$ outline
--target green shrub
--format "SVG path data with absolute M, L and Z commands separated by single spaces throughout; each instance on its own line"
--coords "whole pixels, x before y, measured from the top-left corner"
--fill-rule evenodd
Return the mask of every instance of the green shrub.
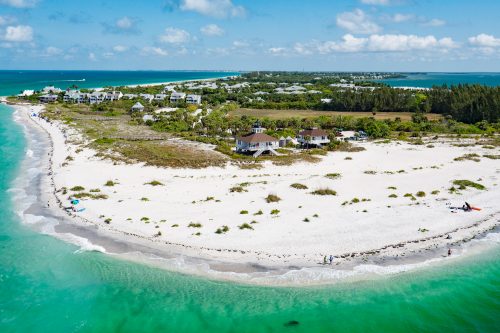
M 460 190 L 463 190 L 467 188 L 467 187 L 471 187 L 475 188 L 479 190 L 485 190 L 486 188 L 484 185 L 470 181 L 471 180 L 454 180 L 452 184 L 458 186 Z
M 107 224 L 111 224 L 109 223 L 113 220 L 110 218 L 108 218 L 103 221 Z
M 163 186 L 164 184 L 159 181 L 156 180 L 152 180 L 154 181 L 151 181 L 147 183 L 143 184 L 145 185 L 158 186 Z
M 399 197 L 395 194 L 391 194 L 387 197 L 392 198 L 396 198 Z
M 171 227 L 179 227 L 179 225 L 178 224 L 175 224 L 171 225 Z
M 495 160 L 500 159 L 500 155 L 484 155 L 482 156 L 489 159 L 493 159 Z
M 150 220 L 149 217 L 143 217 L 139 220 L 144 221 L 149 221 Z
M 305 185 L 298 183 L 294 183 L 289 186 L 296 189 L 307 189 L 309 188 Z
M 430 193 L 433 195 L 436 195 L 440 193 L 440 191 L 438 190 L 434 190 Z
M 417 197 L 425 197 L 426 195 L 427 194 L 423 191 L 418 191 L 416 194 Z
M 250 224 L 246 223 L 244 223 L 239 226 L 237 227 L 241 230 L 248 229 L 253 230 L 253 228 Z
M 279 202 L 282 199 L 276 195 L 272 194 L 270 194 L 265 198 L 267 199 L 265 199 L 267 203 Z
M 248 214 L 248 211 L 246 210 L 241 210 L 240 213 L 240 214 L 244 215 L 242 214 Z
M 374 175 L 378 172 L 372 170 L 368 170 L 363 172 L 366 174 Z
M 222 226 L 222 227 L 217 229 L 215 232 L 216 234 L 220 234 L 227 233 L 229 231 L 229 227 L 226 225 Z
M 351 203 L 358 203 L 361 201 L 357 198 L 353 198 L 351 201 Z
M 473 153 L 471 154 L 466 154 L 461 156 L 454 159 L 454 161 L 464 161 L 469 160 L 477 162 L 480 162 L 480 156 L 477 154 Z
M 341 177 L 341 174 L 337 173 L 329 173 L 325 175 L 326 178 L 333 179 L 337 179 Z
M 272 215 L 276 215 L 280 213 L 280 210 L 276 209 L 272 209 L 274 210 L 271 210 L 270 214 Z
M 84 191 L 85 189 L 84 187 L 80 186 L 75 186 L 70 189 L 72 191 Z
M 149 199 L 145 197 L 143 197 L 139 200 L 146 202 L 150 200 Z
M 328 188 L 321 188 L 323 189 L 318 189 L 312 192 L 311 193 L 311 194 L 316 195 L 333 195 L 333 196 L 337 195 L 337 192 Z
M 118 183 L 111 180 L 109 180 L 103 185 L 106 186 L 110 186 L 108 187 L 115 186 L 117 183 L 118 185 Z
M 261 210 L 257 211 L 259 212 L 254 213 L 254 215 L 263 215 L 263 211 Z
M 388 189 L 391 190 L 397 190 L 397 188 L 393 186 L 389 186 Z
M 310 221 L 307 217 L 303 219 L 303 222 L 310 222 Z
M 235 187 L 231 187 L 230 190 L 231 193 L 235 192 L 239 193 L 243 192 L 247 192 L 247 190 L 242 186 L 233 186 Z
M 102 191 L 101 190 L 97 188 L 95 189 L 90 189 L 90 191 L 88 192 L 95 193 Z
M 192 223 L 189 223 L 188 227 L 193 228 L 201 228 L 202 226 L 203 225 L 199 223 L 195 223 L 191 222 Z

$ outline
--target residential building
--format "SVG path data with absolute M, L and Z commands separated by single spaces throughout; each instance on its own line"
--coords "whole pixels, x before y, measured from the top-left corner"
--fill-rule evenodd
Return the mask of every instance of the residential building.
M 52 94 L 45 94 L 39 97 L 39 101 L 42 103 L 49 103 L 56 102 L 58 97 L 58 95 Z
M 42 91 L 44 94 L 48 94 L 52 93 L 53 94 L 57 94 L 62 92 L 62 89 L 54 87 L 55 86 L 45 86 Z
M 143 112 L 144 110 L 144 106 L 139 102 L 138 102 L 134 104 L 131 109 L 132 112 Z
M 157 94 L 154 96 L 154 100 L 157 101 L 164 101 L 167 97 L 167 95 L 165 94 Z
M 144 100 L 150 103 L 154 98 L 154 95 L 150 94 L 139 94 L 140 97 Z
M 109 91 L 111 92 L 107 92 L 105 98 L 106 101 L 113 101 L 120 100 L 123 96 L 123 94 L 121 92 L 117 91 Z
M 186 99 L 186 103 L 191 104 L 201 104 L 201 95 L 197 95 L 189 94 L 191 95 L 187 95 Z
M 186 98 L 186 94 L 181 92 L 172 92 L 171 96 L 170 97 L 170 102 L 175 103 L 181 101 L 182 101 Z
M 297 141 L 303 146 L 307 147 L 314 146 L 321 147 L 322 145 L 330 143 L 327 132 L 321 129 L 315 128 L 310 128 L 312 129 L 307 129 L 300 132 L 297 137 Z
M 89 96 L 89 103 L 92 104 L 99 104 L 103 102 L 106 98 L 106 93 L 104 92 L 100 92 L 100 91 L 98 92 L 92 92 Z
M 252 133 L 242 137 L 237 138 L 236 143 L 236 151 L 242 153 L 252 153 L 254 157 L 259 157 L 262 153 L 267 152 L 271 154 L 278 155 L 275 149 L 279 148 L 279 140 L 275 138 L 264 133 L 265 128 L 261 127 L 259 122 L 256 122 L 252 129 Z

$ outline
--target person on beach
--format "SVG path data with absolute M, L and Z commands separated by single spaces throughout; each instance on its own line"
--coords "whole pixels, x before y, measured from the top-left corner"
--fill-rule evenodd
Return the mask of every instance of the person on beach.
M 451 250 L 449 247 L 448 252 L 448 256 L 451 256 L 452 251 Z
M 323 264 L 326 265 L 327 263 L 327 256 L 325 255 L 323 259 Z
M 329 257 L 329 262 L 331 266 L 333 261 L 333 257 L 331 254 Z

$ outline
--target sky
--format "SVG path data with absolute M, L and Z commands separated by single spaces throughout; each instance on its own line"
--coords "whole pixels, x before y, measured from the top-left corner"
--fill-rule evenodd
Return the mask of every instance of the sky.
M 500 72 L 500 0 L 217 0 L 124 0 L 116 1 L 94 0 L 0 0 L 0 69 L 79 69 L 148 70 L 302 70 L 325 71 L 440 71 L 454 72 L 479 71 Z

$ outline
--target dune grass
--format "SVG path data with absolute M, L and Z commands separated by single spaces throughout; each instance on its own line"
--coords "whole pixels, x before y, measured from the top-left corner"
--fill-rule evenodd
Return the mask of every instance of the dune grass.
M 337 192 L 328 188 L 320 188 L 322 189 L 318 189 L 312 192 L 311 193 L 311 194 L 316 195 L 320 195 L 324 196 L 326 195 L 330 195 L 334 196 L 337 195 Z

